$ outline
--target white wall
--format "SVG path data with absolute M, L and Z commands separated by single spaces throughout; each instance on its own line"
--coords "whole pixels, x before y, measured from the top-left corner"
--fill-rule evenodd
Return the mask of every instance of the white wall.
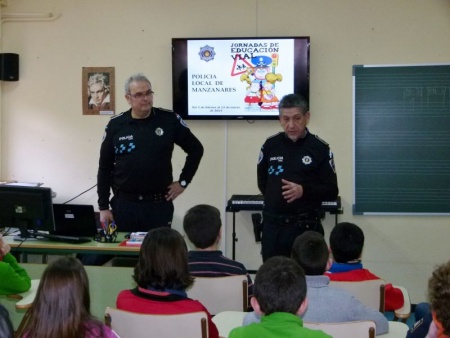
M 343 0 L 339 1 L 323 0 L 227 0 L 126 0 L 11 0 L 1 8 L 2 13 L 53 13 L 61 16 L 52 21 L 4 21 L 1 27 L 1 51 L 18 53 L 20 57 L 20 81 L 1 83 L 0 158 L 0 179 L 43 182 L 58 193 L 57 202 L 64 202 L 95 184 L 99 149 L 104 127 L 109 119 L 105 116 L 83 116 L 81 98 L 81 67 L 113 66 L 116 74 L 116 105 L 118 113 L 128 108 L 122 94 L 122 84 L 128 75 L 140 71 L 148 75 L 155 91 L 155 105 L 171 108 L 171 37 L 242 36 L 311 36 L 311 130 L 329 142 L 335 154 L 341 196 L 345 212 L 339 219 L 358 223 L 366 233 L 365 264 L 381 276 L 408 289 L 414 302 L 424 301 L 427 280 L 434 266 L 449 259 L 448 241 L 450 230 L 448 217 L 353 216 L 351 212 L 352 188 L 352 64 L 391 64 L 449 62 L 450 1 L 446 0 Z M 256 162 L 260 146 L 267 137 L 280 129 L 276 121 L 258 121 L 252 124 L 242 121 L 188 121 L 189 126 L 205 145 L 205 154 L 196 177 L 185 193 L 176 200 L 174 227 L 180 230 L 182 217 L 188 208 L 199 203 L 213 204 L 223 211 L 223 218 L 226 225 L 226 252 L 231 257 L 231 215 L 224 212 L 227 199 L 233 194 L 256 194 Z M 237 216 L 237 257 L 250 269 L 257 269 L 260 264 L 259 245 L 253 242 L 250 212 L 239 212 Z M 96 204 L 95 188 L 73 202 Z M 183 163 L 183 153 L 177 149 L 174 161 L 176 178 Z M 334 223 L 334 217 L 328 217 L 324 224 L 328 234 Z

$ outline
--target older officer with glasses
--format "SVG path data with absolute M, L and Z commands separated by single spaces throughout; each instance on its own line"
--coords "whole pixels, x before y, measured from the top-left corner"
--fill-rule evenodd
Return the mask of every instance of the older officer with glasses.
M 190 130 L 180 116 L 169 110 L 153 107 L 154 94 L 150 81 L 142 74 L 134 74 L 125 83 L 125 97 L 131 109 L 111 118 L 106 128 L 101 147 L 98 172 L 98 200 L 100 212 L 100 220 L 109 224 L 114 220 L 119 230 L 129 232 L 146 231 L 159 227 L 170 227 L 174 211 L 173 200 L 183 192 L 194 177 L 203 154 L 203 146 Z M 173 181 L 172 164 L 172 154 L 175 144 L 182 148 L 187 155 L 183 168 L 177 180 Z M 110 189 L 114 195 L 110 201 Z

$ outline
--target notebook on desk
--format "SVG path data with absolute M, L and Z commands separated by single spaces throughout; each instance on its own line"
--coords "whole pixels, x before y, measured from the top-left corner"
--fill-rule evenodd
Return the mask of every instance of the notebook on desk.
M 97 223 L 93 205 L 69 204 L 53 204 L 54 217 L 55 223 L 55 231 L 50 234 L 66 236 L 87 237 L 93 238 L 97 233 Z

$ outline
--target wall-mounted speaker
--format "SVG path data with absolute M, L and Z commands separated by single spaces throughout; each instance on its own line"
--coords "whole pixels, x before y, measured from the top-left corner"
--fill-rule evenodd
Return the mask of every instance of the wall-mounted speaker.
M 7 81 L 19 81 L 19 55 L 14 53 L 0 53 L 0 80 Z

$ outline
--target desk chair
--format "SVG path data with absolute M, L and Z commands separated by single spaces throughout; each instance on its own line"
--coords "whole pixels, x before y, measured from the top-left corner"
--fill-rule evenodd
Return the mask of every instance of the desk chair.
M 355 281 L 330 281 L 329 285 L 338 288 L 343 289 L 349 292 L 362 302 L 366 306 L 376 309 L 383 313 L 385 312 L 385 281 L 382 279 L 375 279 L 377 280 Z M 402 322 L 406 322 L 410 315 L 411 308 L 409 295 L 406 289 L 402 287 L 395 286 L 402 290 L 404 298 L 404 305 L 400 309 L 396 309 L 394 312 L 395 317 L 402 320 Z
M 403 323 L 406 323 L 411 314 L 411 303 L 408 291 L 404 287 L 400 286 L 394 285 L 395 288 L 399 288 L 402 292 L 404 297 L 404 303 L 402 307 L 394 311 L 394 315 L 396 319 L 400 319 Z
M 196 277 L 193 286 L 187 290 L 188 297 L 200 301 L 212 315 L 216 314 L 223 311 L 247 311 L 248 307 L 248 287 L 247 276 L 243 275 L 235 275 L 237 276 L 215 277 Z
M 208 321 L 206 312 L 198 312 L 182 314 L 165 315 L 157 314 L 141 314 L 107 307 L 105 313 L 105 324 L 110 327 L 122 338 L 171 338 L 175 337 L 192 338 L 208 338 Z
M 17 299 L 19 300 L 16 304 L 16 309 L 26 309 L 30 308 L 35 298 L 36 294 L 39 284 L 40 280 L 38 279 L 34 279 L 32 280 L 31 281 L 31 286 L 29 290 L 23 293 L 11 295 L 8 295 L 9 298 Z
M 304 327 L 314 330 L 320 330 L 334 338 L 375 338 L 376 327 L 375 322 L 371 321 L 353 321 L 352 322 L 326 323 L 304 322 Z
M 217 313 L 212 319 L 218 330 L 220 337 L 228 337 L 230 332 L 233 328 L 242 326 L 243 320 L 247 312 L 239 311 L 222 311 L 224 312 Z
M 385 281 L 381 279 L 375 279 L 377 280 L 355 281 L 330 281 L 330 286 L 348 291 L 365 305 L 371 308 L 376 309 L 384 314 L 385 308 Z

